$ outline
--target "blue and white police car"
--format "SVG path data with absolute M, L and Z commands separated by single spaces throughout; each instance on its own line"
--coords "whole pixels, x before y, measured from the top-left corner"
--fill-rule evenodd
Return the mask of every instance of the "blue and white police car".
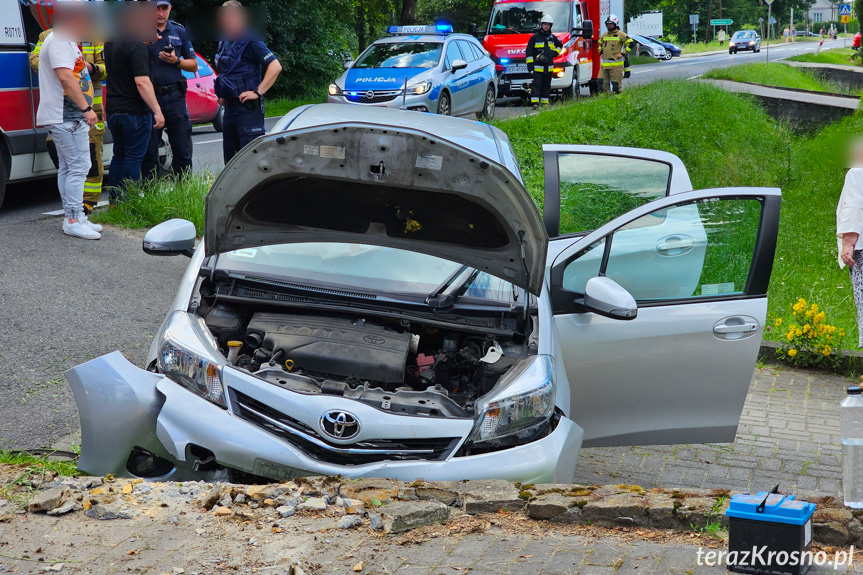
M 497 73 L 495 64 L 476 38 L 465 34 L 454 34 L 450 25 L 429 26 L 393 26 L 387 29 L 389 36 L 373 43 L 354 61 L 346 65 L 346 72 L 329 86 L 328 102 L 372 106 L 397 108 L 448 115 L 462 115 L 477 113 L 482 118 L 493 118 L 497 93 Z

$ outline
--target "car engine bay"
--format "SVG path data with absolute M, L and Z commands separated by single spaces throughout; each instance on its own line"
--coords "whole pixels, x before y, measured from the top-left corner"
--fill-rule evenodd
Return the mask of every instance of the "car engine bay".
M 229 363 L 275 386 L 300 393 L 336 395 L 351 398 L 393 413 L 434 417 L 472 417 L 477 399 L 491 390 L 498 381 L 517 361 L 531 353 L 525 336 L 484 335 L 388 318 L 364 318 L 354 314 L 300 313 L 253 309 L 238 303 L 217 302 L 206 310 L 198 310 Z

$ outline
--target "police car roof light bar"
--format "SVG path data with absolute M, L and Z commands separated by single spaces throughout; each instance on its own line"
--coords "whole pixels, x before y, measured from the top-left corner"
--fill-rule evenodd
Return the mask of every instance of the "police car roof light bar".
M 452 25 L 446 24 L 436 24 L 438 25 L 426 26 L 389 26 L 387 29 L 387 33 L 391 35 L 406 35 L 429 34 L 444 35 L 453 33 L 453 29 Z

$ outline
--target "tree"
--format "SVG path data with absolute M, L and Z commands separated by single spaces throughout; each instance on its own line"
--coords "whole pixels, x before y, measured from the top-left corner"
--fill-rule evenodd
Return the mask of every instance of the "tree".
M 470 24 L 476 23 L 480 29 L 484 29 L 491 13 L 493 0 L 419 0 L 417 10 L 417 20 L 424 23 L 434 23 L 442 20 L 452 25 L 455 31 L 463 32 L 467 31 Z
M 400 21 L 400 25 L 412 25 L 416 23 L 416 15 L 418 0 L 403 0 Z

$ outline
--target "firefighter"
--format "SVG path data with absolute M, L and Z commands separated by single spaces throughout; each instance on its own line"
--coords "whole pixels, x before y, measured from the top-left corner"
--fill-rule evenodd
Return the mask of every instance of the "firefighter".
M 89 137 L 91 167 L 84 185 L 84 194 L 83 198 L 85 215 L 89 215 L 99 202 L 102 191 L 102 185 L 104 172 L 103 157 L 103 140 L 105 129 L 103 103 L 103 82 L 106 77 L 106 70 L 104 58 L 104 42 L 80 42 L 79 45 L 92 80 L 94 88 L 92 108 L 98 117 L 96 124 L 90 128 Z M 51 27 L 40 33 L 36 46 L 29 56 L 29 64 L 34 71 L 38 73 L 40 49 L 45 38 L 53 31 Z M 49 135 L 48 142 L 48 151 L 56 167 L 58 162 L 56 149 Z M 50 17 L 52 13 L 49 10 L 48 25 L 51 26 Z
M 601 62 L 601 67 L 599 77 L 599 93 L 605 92 L 610 88 L 612 92 L 618 94 L 622 93 L 622 82 L 624 75 L 625 61 L 632 48 L 632 40 L 619 27 L 619 21 L 617 16 L 610 14 L 605 23 L 608 30 L 599 38 L 599 50 Z
M 225 107 L 223 123 L 223 153 L 225 164 L 244 146 L 265 133 L 263 96 L 274 84 L 282 69 L 280 63 L 263 42 L 254 39 L 253 31 L 249 27 L 244 9 L 238 0 L 229 0 L 222 5 L 219 18 L 224 38 L 219 44 L 215 62 L 219 75 L 215 82 L 216 95 Z M 261 71 L 263 67 L 265 71 L 262 79 Z
M 530 104 L 535 107 L 539 105 L 548 105 L 550 96 L 554 65 L 554 58 L 560 55 L 563 50 L 563 44 L 551 31 L 554 19 L 551 15 L 547 14 L 542 17 L 539 30 L 529 39 L 526 49 L 526 61 L 528 68 L 533 74 L 530 97 Z

